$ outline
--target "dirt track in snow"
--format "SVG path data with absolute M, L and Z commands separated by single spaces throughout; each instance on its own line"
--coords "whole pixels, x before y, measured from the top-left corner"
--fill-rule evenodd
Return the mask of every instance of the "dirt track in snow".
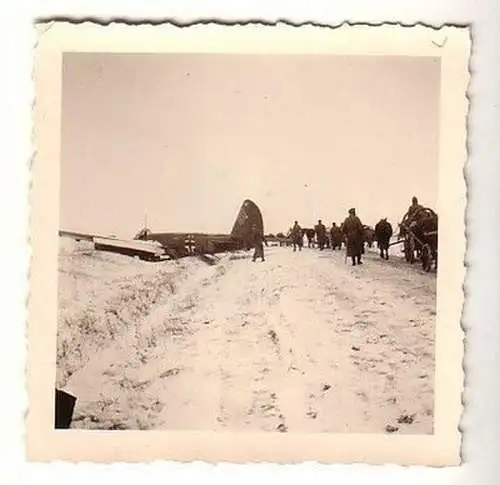
M 173 429 L 384 433 L 387 425 L 397 428 L 397 433 L 432 433 L 435 306 L 435 275 L 426 274 L 397 257 L 386 263 L 373 253 L 367 255 L 364 266 L 353 267 L 344 262 L 344 253 L 305 248 L 302 252 L 293 253 L 289 247 L 267 249 L 265 263 L 251 263 L 251 253 L 223 255 L 218 265 L 210 266 L 195 259 L 157 264 L 134 262 L 133 273 L 102 282 L 99 276 L 107 265 L 129 265 L 132 260 L 109 254 L 94 267 L 90 280 L 100 299 L 99 308 L 116 300 L 124 281 L 135 281 L 146 274 L 166 289 L 142 306 L 142 313 L 126 319 L 89 351 L 80 351 L 78 362 L 72 362 L 71 348 L 90 337 L 65 324 L 75 305 L 75 298 L 69 298 L 60 321 L 59 341 L 74 342 L 60 361 L 61 370 L 72 363 L 72 373 L 59 383 L 78 396 L 73 427 L 104 429 Z M 89 283 L 74 273 L 71 277 L 83 302 Z M 96 310 L 95 320 L 108 318 L 102 328 L 109 327 L 108 317 Z M 66 290 L 62 278 L 60 291 L 63 296 Z M 66 265 L 67 270 L 76 264 L 77 259 Z M 130 301 L 123 304 L 130 315 Z M 73 323 L 80 313 L 71 315 Z

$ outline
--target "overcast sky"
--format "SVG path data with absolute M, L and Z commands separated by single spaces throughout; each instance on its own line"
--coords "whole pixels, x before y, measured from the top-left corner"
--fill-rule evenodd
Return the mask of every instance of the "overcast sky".
M 63 68 L 61 207 L 61 229 L 87 231 L 131 237 L 143 226 L 145 212 L 152 231 L 186 231 L 229 232 L 245 197 L 254 200 L 262 210 L 266 232 L 285 231 L 297 218 L 303 227 L 312 226 L 320 217 L 327 225 L 344 220 L 348 209 L 355 206 L 362 221 L 373 226 L 381 216 L 398 223 L 415 194 L 423 204 L 436 209 L 439 125 L 440 64 L 437 58 L 337 56 L 282 56 L 198 54 L 65 54 Z

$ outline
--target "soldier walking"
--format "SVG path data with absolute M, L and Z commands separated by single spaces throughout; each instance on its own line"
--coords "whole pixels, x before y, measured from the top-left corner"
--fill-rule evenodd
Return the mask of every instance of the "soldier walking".
M 342 233 L 340 229 L 336 224 L 334 221 L 330 230 L 331 246 L 332 250 L 336 250 L 337 246 L 340 250 L 341 249 L 342 239 Z
M 321 220 L 318 220 L 318 224 L 315 227 L 315 231 L 318 243 L 319 249 L 322 250 L 324 249 L 326 242 L 326 227 L 323 225 Z
M 349 215 L 345 220 L 343 224 L 343 232 L 346 238 L 346 256 L 352 258 L 352 266 L 363 264 L 361 260 L 363 241 L 363 226 L 353 207 L 349 211 Z
M 257 229 L 255 225 L 253 228 L 253 234 L 254 252 L 252 260 L 254 262 L 258 259 L 256 258 L 261 258 L 262 263 L 263 262 L 265 261 L 264 254 L 264 238 L 263 234 L 259 231 Z
M 301 251 L 303 243 L 303 233 L 302 229 L 298 223 L 298 221 L 295 221 L 294 225 L 291 230 L 290 236 L 292 240 L 293 247 L 293 251 L 296 252 L 297 246 L 300 252 Z

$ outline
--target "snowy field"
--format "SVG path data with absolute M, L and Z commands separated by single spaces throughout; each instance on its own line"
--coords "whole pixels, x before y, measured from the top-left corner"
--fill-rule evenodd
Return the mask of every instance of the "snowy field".
M 92 429 L 140 429 L 384 433 L 420 434 L 433 432 L 434 341 L 436 292 L 436 275 L 424 273 L 418 265 L 410 265 L 402 259 L 398 248 L 392 248 L 391 261 L 382 261 L 374 248 L 365 256 L 365 265 L 353 267 L 345 262 L 343 251 L 308 249 L 293 254 L 291 248 L 266 247 L 266 262 L 251 263 L 251 252 L 221 255 L 219 264 L 211 266 L 194 257 L 159 263 L 148 263 L 118 255 L 95 252 L 88 245 L 61 239 L 59 296 L 57 386 L 78 396 L 72 427 Z

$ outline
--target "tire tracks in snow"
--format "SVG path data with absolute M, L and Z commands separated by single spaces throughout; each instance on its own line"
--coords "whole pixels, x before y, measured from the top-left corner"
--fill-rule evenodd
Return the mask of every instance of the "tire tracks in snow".
M 367 259 L 365 265 L 355 268 L 345 264 L 343 253 L 321 253 L 312 249 L 293 254 L 288 248 L 269 249 L 266 263 L 252 263 L 249 258 L 222 256 L 217 266 L 199 268 L 178 290 L 172 299 L 154 312 L 109 353 L 115 370 L 101 363 L 90 373 L 102 396 L 119 396 L 113 404 L 129 427 L 138 426 L 144 429 L 227 430 L 302 432 L 382 432 L 387 422 L 394 422 L 401 413 L 415 409 L 418 417 L 415 425 L 407 427 L 408 432 L 432 432 L 432 382 L 433 364 L 432 285 L 427 274 L 411 278 L 400 268 Z M 96 375 L 108 372 L 106 380 Z

